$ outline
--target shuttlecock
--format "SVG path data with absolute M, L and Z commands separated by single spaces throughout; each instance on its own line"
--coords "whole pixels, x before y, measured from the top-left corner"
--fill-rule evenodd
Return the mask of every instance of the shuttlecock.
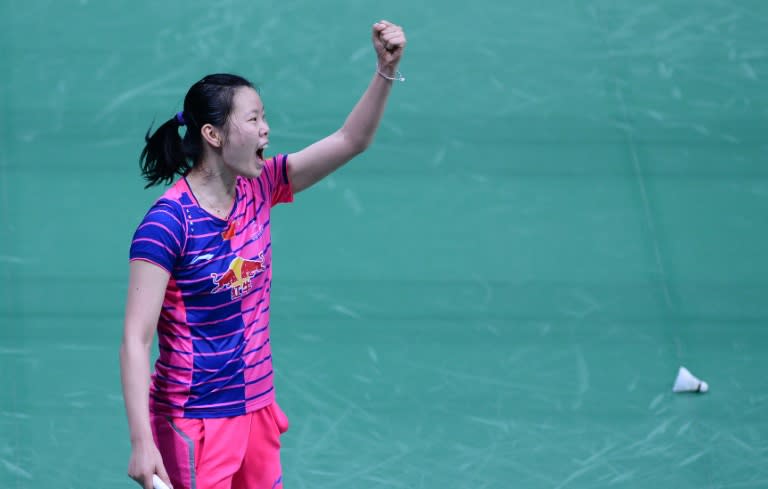
M 697 378 L 687 369 L 681 366 L 679 370 L 673 386 L 673 392 L 677 393 L 682 392 L 707 392 L 709 387 L 707 383 Z

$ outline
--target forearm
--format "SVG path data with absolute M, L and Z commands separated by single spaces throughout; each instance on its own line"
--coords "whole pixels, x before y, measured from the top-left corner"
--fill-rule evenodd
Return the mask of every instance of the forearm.
M 406 42 L 404 34 L 401 28 L 387 21 L 380 21 L 373 25 L 372 38 L 377 57 L 377 69 L 365 91 L 345 120 L 341 128 L 332 134 L 289 156 L 288 161 L 288 177 L 294 192 L 298 192 L 311 186 L 352 159 L 370 145 L 381 121 L 392 87 L 394 77 Z
M 330 136 L 293 155 L 289 159 L 288 175 L 294 192 L 298 192 L 309 187 L 346 163 L 370 145 L 383 115 L 384 110 L 393 82 L 375 73 L 366 90 L 347 117 L 342 127 Z
M 375 72 L 368 87 L 347 118 L 340 131 L 344 137 L 356 151 L 360 152 L 366 149 L 371 143 L 382 118 L 393 83 Z
M 130 439 L 132 444 L 144 443 L 152 440 L 152 435 L 149 417 L 149 410 L 148 406 L 150 373 L 149 369 L 150 351 L 150 345 L 138 340 L 125 339 L 120 350 L 120 360 L 123 394 L 130 434 Z

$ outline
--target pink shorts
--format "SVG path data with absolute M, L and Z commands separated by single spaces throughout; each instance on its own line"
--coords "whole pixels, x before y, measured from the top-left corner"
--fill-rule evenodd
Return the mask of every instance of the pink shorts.
M 283 487 L 280 457 L 280 435 L 288 430 L 288 419 L 276 402 L 268 406 L 253 412 L 238 417 L 201 419 L 185 418 L 173 418 L 152 414 L 151 421 L 154 438 L 174 489 L 279 489 Z

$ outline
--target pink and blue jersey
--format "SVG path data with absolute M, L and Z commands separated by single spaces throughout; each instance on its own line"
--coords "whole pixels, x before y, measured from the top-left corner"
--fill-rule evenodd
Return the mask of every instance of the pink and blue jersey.
M 159 350 L 150 388 L 150 409 L 153 413 L 175 417 L 199 418 L 228 417 L 247 413 L 271 404 L 274 399 L 273 371 L 269 332 L 269 313 L 272 270 L 271 261 L 270 208 L 276 204 L 294 200 L 287 176 L 287 155 L 279 155 L 268 160 L 260 177 L 255 179 L 237 177 L 235 202 L 227 220 L 219 219 L 202 209 L 184 178 L 180 179 L 154 203 L 135 232 L 130 251 L 130 260 L 146 260 L 170 272 L 170 277 L 157 327 Z

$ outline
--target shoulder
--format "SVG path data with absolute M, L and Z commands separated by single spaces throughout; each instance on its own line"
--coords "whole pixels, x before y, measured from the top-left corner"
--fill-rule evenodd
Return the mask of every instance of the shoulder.
M 149 225 L 159 226 L 175 235 L 180 236 L 186 234 L 187 225 L 187 221 L 185 213 L 185 200 L 189 200 L 186 189 L 186 185 L 181 185 L 177 182 L 154 201 L 145 214 L 139 226 L 139 230 Z
M 265 164 L 260 176 L 252 180 L 260 180 L 270 184 L 270 186 L 279 185 L 287 180 L 287 172 L 286 168 L 288 155 L 280 153 L 265 160 Z
M 260 192 L 264 198 L 278 192 L 288 184 L 288 174 L 287 167 L 288 155 L 280 153 L 265 160 L 265 163 L 261 173 L 258 177 L 247 179 L 255 190 L 256 192 Z

